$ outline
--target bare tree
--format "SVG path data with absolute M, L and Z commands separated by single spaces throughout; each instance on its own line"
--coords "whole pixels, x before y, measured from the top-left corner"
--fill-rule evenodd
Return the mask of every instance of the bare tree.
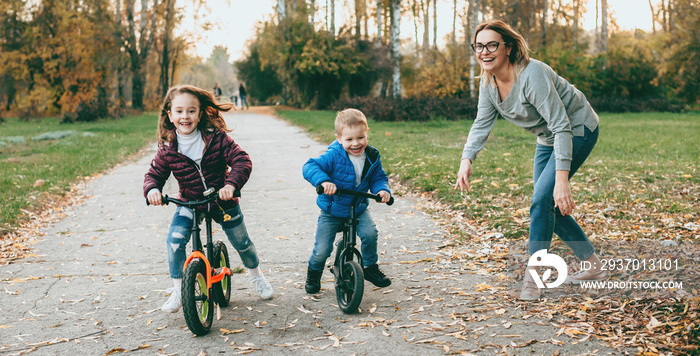
M 165 28 L 163 33 L 160 71 L 161 69 L 160 78 L 161 96 L 163 97 L 166 95 L 171 83 L 172 78 L 169 75 L 169 71 L 171 63 L 170 52 L 170 48 L 171 38 L 174 26 L 175 0 L 165 0 Z
M 430 33 L 430 15 L 429 17 L 430 0 L 419 0 L 420 7 L 422 11 L 423 15 L 422 17 L 424 26 L 423 41 L 423 47 L 426 52 L 428 51 L 430 44 L 430 39 L 429 41 Z
M 420 50 L 418 34 L 418 24 L 420 17 L 420 10 L 418 7 L 418 0 L 413 0 L 412 4 L 411 2 L 411 7 L 413 18 L 414 29 L 415 41 L 416 56 L 419 60 L 420 56 Z
M 392 80 L 392 88 L 391 92 L 393 98 L 401 98 L 401 76 L 400 65 L 401 61 L 400 44 L 399 38 L 400 34 L 401 1 L 402 0 L 390 0 L 391 10 L 390 44 L 391 54 Z
M 437 0 L 433 0 L 433 48 L 437 49 Z
M 284 0 L 277 0 L 277 4 L 276 8 L 278 15 L 278 19 L 280 22 L 286 17 L 287 13 L 286 1 Z
M 579 20 L 579 6 L 580 0 L 573 0 L 573 24 L 572 28 L 573 36 L 573 47 L 577 49 L 578 43 Z
M 652 30 L 655 35 L 656 32 L 656 14 L 653 6 L 651 0 L 648 1 L 652 17 Z
M 601 0 L 601 29 L 600 52 L 607 52 L 608 32 L 608 14 L 607 10 L 608 10 L 607 0 Z
M 465 29 L 465 37 L 466 45 L 468 46 L 472 43 L 475 31 L 478 25 L 478 15 L 481 4 L 480 0 L 470 0 L 467 9 L 467 19 Z M 478 65 L 475 56 L 471 54 L 470 58 L 469 73 L 469 82 L 470 96 L 475 99 L 476 96 L 476 74 Z
M 544 47 L 546 44 L 547 30 L 548 5 L 548 0 L 542 0 L 543 5 L 542 6 L 541 30 L 541 45 Z
M 376 14 L 377 24 L 377 40 L 378 44 L 381 48 L 382 44 L 383 34 L 383 15 L 382 0 L 377 0 L 377 10 Z
M 456 27 L 457 15 L 458 9 L 457 0 L 453 0 L 453 10 L 452 31 L 452 36 L 451 41 L 453 46 L 456 45 L 456 38 L 457 36 L 456 31 Z
M 335 0 L 330 0 L 330 31 L 333 36 L 337 35 L 336 34 L 335 23 Z
M 312 25 L 314 25 L 315 21 L 315 13 L 316 11 L 315 0 L 310 0 L 309 9 L 309 20 Z
M 355 34 L 356 38 L 360 38 L 362 34 L 362 30 L 361 26 L 362 24 L 364 1 L 366 0 L 356 0 L 354 1 L 355 9 Z
M 154 40 L 155 29 L 157 13 L 158 0 L 154 0 L 153 6 L 151 9 L 151 22 L 149 27 L 148 22 L 148 15 L 149 11 L 148 0 L 141 0 L 141 8 L 139 34 L 138 41 L 136 34 L 136 26 L 134 16 L 134 10 L 135 0 L 126 0 L 127 31 L 125 41 L 125 48 L 130 58 L 132 78 L 132 107 L 139 110 L 144 109 L 144 104 L 143 100 L 146 81 L 146 75 L 144 71 L 147 59 Z

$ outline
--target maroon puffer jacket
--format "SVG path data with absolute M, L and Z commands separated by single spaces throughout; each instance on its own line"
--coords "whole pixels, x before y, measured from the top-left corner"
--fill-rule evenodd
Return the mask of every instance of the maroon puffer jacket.
M 218 129 L 206 132 L 203 136 L 205 143 L 205 150 L 201 163 L 201 172 L 193 160 L 178 151 L 178 144 L 176 139 L 169 143 L 161 143 L 155 157 L 152 161 L 149 170 L 145 176 L 143 188 L 144 197 L 151 189 L 156 188 L 161 191 L 171 172 L 177 180 L 179 187 L 179 199 L 189 201 L 202 199 L 206 188 L 214 187 L 217 191 L 226 184 L 232 184 L 238 191 L 242 188 L 249 178 L 252 168 L 252 163 L 247 153 L 239 146 L 224 132 Z M 238 204 L 238 197 L 232 200 L 220 202 L 221 207 L 227 210 Z

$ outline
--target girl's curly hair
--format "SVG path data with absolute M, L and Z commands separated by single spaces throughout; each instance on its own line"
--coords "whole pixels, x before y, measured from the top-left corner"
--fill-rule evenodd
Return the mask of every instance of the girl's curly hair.
M 157 134 L 158 143 L 169 142 L 175 139 L 175 134 L 173 130 L 175 127 L 169 118 L 169 113 L 171 109 L 173 100 L 177 95 L 184 94 L 189 94 L 197 98 L 200 104 L 201 117 L 197 127 L 201 133 L 211 128 L 216 128 L 226 132 L 231 132 L 232 130 L 228 129 L 222 114 L 232 109 L 235 110 L 234 104 L 230 103 L 218 103 L 210 92 L 204 89 L 189 85 L 179 85 L 170 88 L 165 97 L 161 109 Z

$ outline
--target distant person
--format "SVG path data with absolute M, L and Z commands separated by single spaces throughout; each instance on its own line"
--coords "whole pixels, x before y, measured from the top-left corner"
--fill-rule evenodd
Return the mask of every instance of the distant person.
M 249 108 L 247 100 L 247 92 L 242 82 L 239 87 L 239 96 L 241 100 L 241 108 L 245 107 L 247 109 Z
M 219 83 L 215 83 L 213 90 L 214 97 L 215 97 L 217 101 L 220 101 L 220 99 L 222 95 L 222 91 L 218 84 Z
M 479 25 L 475 31 L 474 42 L 471 46 L 482 69 L 477 115 L 471 127 L 463 152 L 455 189 L 470 190 L 469 178 L 472 174 L 472 164 L 485 143 L 499 116 L 537 136 L 537 143 L 534 157 L 533 178 L 534 187 L 530 209 L 530 227 L 528 253 L 532 255 L 543 249 L 549 250 L 554 232 L 570 247 L 578 258 L 591 263 L 592 269 L 580 271 L 568 277 L 567 283 L 578 284 L 582 281 L 607 279 L 607 271 L 603 269 L 593 246 L 582 229 L 571 215 L 576 206 L 572 194 L 569 181 L 585 161 L 595 146 L 599 133 L 599 118 L 583 94 L 544 63 L 529 58 L 528 47 L 523 37 L 503 21 L 489 21 Z M 519 299 L 526 300 L 537 300 L 540 296 L 540 291 L 529 272 L 539 268 L 528 265 Z
M 259 267 L 259 260 L 255 246 L 249 237 L 238 202 L 233 193 L 241 189 L 248 180 L 252 167 L 250 156 L 227 135 L 228 129 L 221 113 L 233 108 L 232 103 L 218 104 L 210 92 L 193 86 L 176 86 L 169 90 L 162 105 L 158 127 L 158 149 L 144 180 L 143 192 L 151 205 L 162 205 L 161 192 L 166 181 L 172 173 L 179 185 L 179 199 L 187 201 L 204 199 L 203 193 L 208 186 L 217 189 L 221 201 L 213 209 L 214 220 L 221 225 L 230 242 L 238 252 L 260 299 L 271 299 L 273 290 Z M 166 241 L 169 271 L 174 286 L 170 298 L 161 308 L 165 312 L 176 313 L 181 307 L 181 290 L 186 246 L 191 236 L 193 212 L 187 207 L 178 206 L 170 226 Z M 228 214 L 232 219 L 224 221 L 223 215 Z
M 353 200 L 353 196 L 333 196 L 337 188 L 362 192 L 370 191 L 381 196 L 383 204 L 392 198 L 387 176 L 382 167 L 379 151 L 368 145 L 368 123 L 363 113 L 355 109 L 347 109 L 338 113 L 335 122 L 336 139 L 320 157 L 309 159 L 303 167 L 303 177 L 315 187 L 322 184 L 325 193 L 317 197 L 317 204 L 321 210 L 316 231 L 314 247 L 308 262 L 307 277 L 305 287 L 306 293 L 315 294 L 320 290 L 320 282 L 326 261 L 332 252 L 334 239 L 338 229 L 350 215 L 350 210 Z M 367 209 L 368 199 L 359 200 L 355 209 L 359 223 L 357 233 L 361 240 L 361 249 L 364 278 L 378 287 L 387 287 L 392 283 L 378 267 L 377 243 L 378 231 Z

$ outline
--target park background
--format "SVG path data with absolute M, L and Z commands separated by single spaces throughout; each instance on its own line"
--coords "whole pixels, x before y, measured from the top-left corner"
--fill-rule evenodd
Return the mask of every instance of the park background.
M 224 92 L 222 100 L 234 100 L 240 83 L 245 83 L 251 105 L 276 107 L 277 115 L 307 129 L 310 135 L 325 143 L 332 140 L 334 111 L 347 107 L 363 109 L 370 120 L 370 142 L 382 151 L 386 168 L 400 194 L 413 194 L 434 203 L 432 212 L 467 255 L 470 242 L 498 234 L 513 241 L 526 239 L 534 138 L 500 119 L 479 161 L 468 197 L 453 192 L 461 149 L 476 111 L 479 68 L 469 48 L 474 27 L 483 20 L 501 19 L 513 25 L 529 42 L 532 57 L 546 62 L 585 94 L 601 117 L 601 136 L 597 148 L 572 183 L 583 228 L 608 251 L 643 255 L 659 250 L 649 242 L 671 241 L 692 252 L 700 238 L 699 106 L 700 72 L 700 6 L 697 0 L 668 0 L 628 1 L 649 10 L 650 18 L 639 29 L 620 25 L 628 14 L 613 11 L 606 0 L 500 0 L 262 1 L 269 11 L 256 17 L 254 31 L 230 30 L 226 18 L 248 17 L 245 1 L 135 0 L 8 0 L 0 3 L 0 229 L 1 265 L 32 254 L 26 235 L 43 215 L 75 201 L 76 185 L 124 161 L 155 140 L 156 112 L 169 86 L 185 83 L 211 89 L 217 82 Z M 634 312 L 619 321 L 585 312 L 608 308 L 607 301 L 590 301 L 581 319 L 611 324 L 598 335 L 647 332 L 642 337 L 620 336 L 616 340 L 646 352 L 697 353 L 699 308 L 697 298 L 629 302 Z M 201 50 L 212 32 L 246 39 L 242 50 L 215 44 L 207 54 Z M 697 267 L 693 264 L 688 280 L 698 282 Z M 642 329 L 653 318 L 656 329 Z

